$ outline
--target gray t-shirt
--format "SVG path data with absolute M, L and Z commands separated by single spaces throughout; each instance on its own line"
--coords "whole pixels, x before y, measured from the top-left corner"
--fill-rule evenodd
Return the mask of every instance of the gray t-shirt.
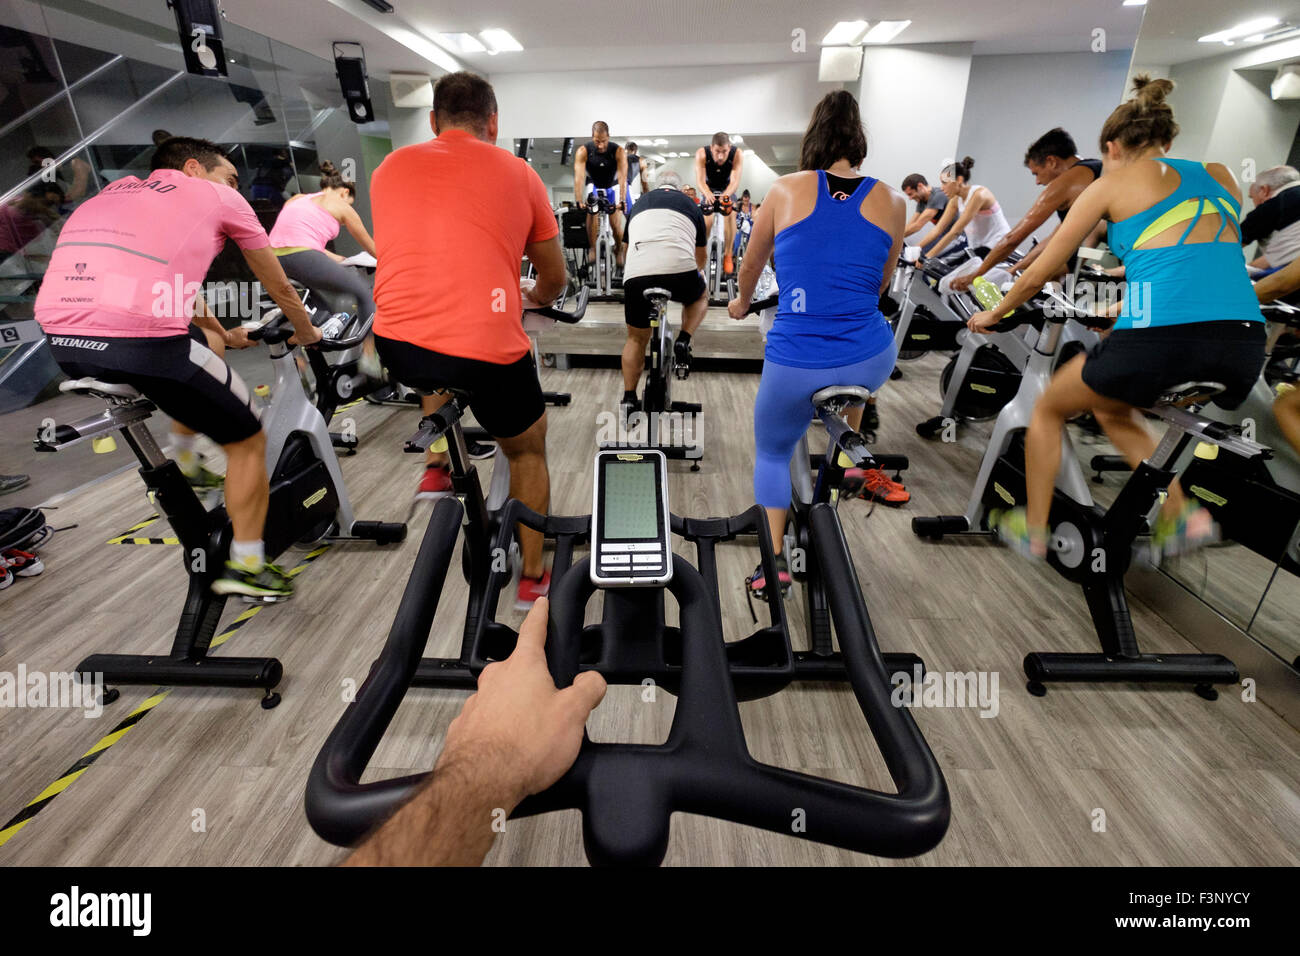
M 935 221 L 941 216 L 946 206 L 947 198 L 946 194 L 940 188 L 932 187 L 930 193 L 929 200 L 917 200 L 916 207 L 917 214 L 921 214 L 928 209 L 932 209 L 936 211 Z

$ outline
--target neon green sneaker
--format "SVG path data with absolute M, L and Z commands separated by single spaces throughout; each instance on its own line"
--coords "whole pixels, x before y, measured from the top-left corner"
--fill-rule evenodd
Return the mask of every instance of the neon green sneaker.
M 238 595 L 253 603 L 265 602 L 270 603 L 289 599 L 293 593 L 293 582 L 283 569 L 268 562 L 255 571 L 238 562 L 227 561 L 223 575 L 212 583 L 212 592 L 222 595 Z
M 192 474 L 182 471 L 189 486 L 197 491 L 206 491 L 220 488 L 224 486 L 224 475 L 212 471 L 200 463 L 197 471 Z
M 1168 518 L 1162 513 L 1158 515 L 1151 537 L 1151 549 L 1153 562 L 1165 557 L 1172 557 L 1190 552 L 1217 541 L 1219 537 L 1218 528 L 1208 510 L 1189 500 L 1174 518 Z
M 1049 537 L 1047 529 L 1031 529 L 1027 521 L 1027 514 L 1025 508 L 1019 507 L 1008 510 L 994 510 L 989 513 L 988 520 L 989 529 L 994 533 L 998 540 L 1023 556 L 1032 560 L 1044 560 L 1047 556 Z

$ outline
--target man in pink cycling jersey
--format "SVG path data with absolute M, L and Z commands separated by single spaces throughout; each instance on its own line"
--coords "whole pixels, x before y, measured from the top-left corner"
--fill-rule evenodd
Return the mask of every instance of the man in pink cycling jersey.
M 257 279 L 295 326 L 295 343 L 312 344 L 321 338 L 269 247 L 269 240 L 248 203 L 228 184 L 235 171 L 222 148 L 205 140 L 175 137 L 158 146 L 147 178 L 127 176 L 110 184 L 75 210 L 61 232 L 35 303 L 35 317 L 46 334 L 53 358 L 68 375 L 132 385 L 175 420 L 221 444 L 227 457 L 226 506 L 234 531 L 225 573 L 212 584 L 216 593 L 287 599 L 293 584 L 282 570 L 266 562 L 262 538 L 270 492 L 264 458 L 266 439 L 249 389 L 207 345 L 190 336 L 191 316 L 202 313 L 200 285 L 228 237 L 236 242 Z

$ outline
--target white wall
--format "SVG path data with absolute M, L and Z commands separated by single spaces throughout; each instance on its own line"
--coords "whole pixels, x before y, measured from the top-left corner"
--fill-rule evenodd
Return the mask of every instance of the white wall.
M 1204 157 L 1195 157 L 1226 163 L 1240 179 L 1252 165 L 1256 172 L 1287 162 L 1300 123 L 1300 100 L 1273 101 L 1270 89 L 1273 72 L 1252 71 L 1228 72 L 1217 121 Z
M 1121 101 L 1132 52 L 1117 51 L 1106 53 L 1051 54 L 976 56 L 972 62 L 956 157 L 970 156 L 976 160 L 972 180 L 993 190 L 1010 223 L 1014 225 L 1029 208 L 1041 190 L 1023 164 L 1024 151 L 1036 138 L 1058 125 L 1072 134 L 1083 157 L 1098 156 L 1097 138 L 1104 121 Z M 1045 239 L 1059 221 L 1054 215 L 1035 234 Z
M 630 133 L 662 136 L 711 135 L 721 129 L 744 134 L 803 132 L 816 100 L 839 84 L 818 83 L 816 59 L 810 57 L 808 63 L 672 68 L 636 70 L 501 74 L 491 77 L 499 106 L 501 144 L 525 137 L 586 137 L 594 120 L 605 120 L 616 140 Z
M 932 183 L 937 183 L 937 174 L 944 158 L 955 156 L 971 68 L 971 44 L 944 44 L 927 46 L 867 48 L 857 94 L 868 135 L 868 157 L 861 170 L 898 189 L 906 176 L 919 171 Z

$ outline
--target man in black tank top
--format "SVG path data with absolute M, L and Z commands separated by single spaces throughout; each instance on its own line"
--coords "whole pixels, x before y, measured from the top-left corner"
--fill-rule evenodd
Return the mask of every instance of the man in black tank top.
M 713 137 L 709 146 L 698 149 L 695 158 L 696 179 L 704 203 L 712 203 L 716 197 L 728 196 L 734 199 L 742 177 L 743 153 L 732 144 L 729 135 L 724 132 L 717 132 Z M 736 227 L 734 215 L 727 215 L 725 219 L 724 272 L 730 272 L 734 269 L 731 254 Z M 713 215 L 706 215 L 706 230 L 711 231 L 713 226 Z
M 578 149 L 574 157 L 574 183 L 575 197 L 579 206 L 584 206 L 590 193 L 597 192 L 604 196 L 612 207 L 609 215 L 611 228 L 614 234 L 617 264 L 622 267 L 624 259 L 623 232 L 623 211 L 627 198 L 628 160 L 625 150 L 611 141 L 607 123 L 598 120 L 592 127 L 592 139 Z M 589 212 L 587 220 L 589 241 L 588 264 L 594 264 L 596 256 L 596 243 L 599 224 L 598 214 Z
M 1034 176 L 1036 184 L 1045 187 L 1026 214 L 987 255 L 975 271 L 951 280 L 951 288 L 956 291 L 967 291 L 976 278 L 984 275 L 1004 261 L 1015 249 L 1056 213 L 1062 222 L 1079 195 L 1101 175 L 1101 160 L 1079 158 L 1075 142 L 1068 132 L 1058 126 L 1030 144 L 1023 163 Z M 1023 271 L 1046 245 L 1046 241 L 1040 243 L 1009 270 L 1013 273 Z M 1091 245 L 1097 238 L 1091 235 L 1084 244 Z

